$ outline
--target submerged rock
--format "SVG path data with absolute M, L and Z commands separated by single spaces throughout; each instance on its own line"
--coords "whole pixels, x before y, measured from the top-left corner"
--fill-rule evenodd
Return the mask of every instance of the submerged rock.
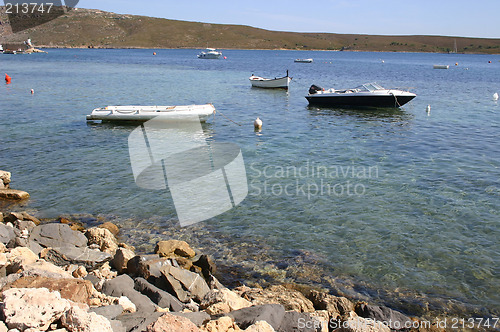
M 195 256 L 195 251 L 190 247 L 188 243 L 184 241 L 174 240 L 168 240 L 166 241 L 162 241 L 158 242 L 154 251 L 155 253 L 160 255 L 160 257 L 173 257 L 178 256 L 182 257 L 191 258 Z

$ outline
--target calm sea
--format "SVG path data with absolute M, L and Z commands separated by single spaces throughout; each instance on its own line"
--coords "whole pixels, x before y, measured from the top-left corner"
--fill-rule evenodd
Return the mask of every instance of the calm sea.
M 500 90 L 500 55 L 488 55 L 298 51 L 223 51 L 226 60 L 197 60 L 197 50 L 158 50 L 155 57 L 152 50 L 49 50 L 48 54 L 0 56 L 1 73 L 9 73 L 13 82 L 0 88 L 0 169 L 13 172 L 13 187 L 30 192 L 30 203 L 19 208 L 36 210 L 39 216 L 77 215 L 88 222 L 107 217 L 122 226 L 123 236 L 140 250 L 151 250 L 156 240 L 172 235 L 187 240 L 214 257 L 218 264 L 232 267 L 224 274 L 253 283 L 290 281 L 325 287 L 336 293 L 381 303 L 422 315 L 429 310 L 466 316 L 500 316 L 500 145 L 497 138 L 500 128 L 500 105 L 491 96 Z M 128 152 L 128 136 L 135 126 L 88 125 L 84 118 L 94 107 L 118 104 L 165 105 L 212 102 L 220 113 L 202 127 L 211 142 L 234 142 L 242 148 L 250 190 L 246 199 L 231 211 L 190 227 L 180 229 L 170 192 L 141 189 L 134 182 Z M 374 80 L 385 87 L 406 87 L 418 96 L 400 110 L 364 111 L 309 107 L 304 97 L 312 83 L 328 88 L 348 88 Z M 270 77 L 283 76 L 288 69 L 293 79 L 289 92 L 252 89 L 247 78 L 252 74 Z M 253 120 L 259 116 L 265 122 L 261 133 L 253 132 Z M 314 58 L 312 64 L 294 63 L 294 58 Z M 451 65 L 448 70 L 434 70 L 433 64 Z

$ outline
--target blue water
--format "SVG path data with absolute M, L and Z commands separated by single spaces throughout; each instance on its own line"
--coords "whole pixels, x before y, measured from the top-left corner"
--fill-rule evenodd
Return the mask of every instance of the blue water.
M 48 54 L 0 56 L 1 73 L 10 74 L 13 84 L 0 86 L 0 169 L 13 172 L 13 187 L 30 192 L 32 199 L 22 208 L 35 210 L 38 215 L 52 217 L 63 213 L 112 217 L 123 228 L 125 235 L 146 248 L 175 229 L 189 234 L 188 238 L 222 262 L 237 265 L 258 282 L 271 279 L 320 285 L 337 293 L 382 302 L 409 311 L 428 305 L 430 310 L 487 316 L 500 314 L 500 146 L 497 139 L 500 126 L 500 105 L 491 96 L 500 90 L 500 55 L 493 55 L 296 51 L 224 51 L 227 60 L 197 60 L 195 50 L 158 50 L 154 57 L 151 50 L 49 50 Z M 170 105 L 213 102 L 217 110 L 240 126 L 219 115 L 202 127 L 211 142 L 234 142 L 241 147 L 247 171 L 250 194 L 237 208 L 185 230 L 174 226 L 177 217 L 170 193 L 136 187 L 129 162 L 127 139 L 134 126 L 86 124 L 85 117 L 94 107 L 118 104 Z M 407 87 L 418 97 L 399 110 L 347 110 L 309 107 L 304 96 L 312 83 L 328 88 L 348 88 L 373 80 L 386 87 Z M 262 76 L 282 76 L 288 68 L 293 79 L 289 92 L 251 89 L 248 79 L 251 73 Z M 254 132 L 252 123 L 257 116 L 264 120 L 263 132 Z M 314 58 L 313 64 L 293 63 L 294 58 Z M 433 64 L 450 64 L 450 70 L 433 70 Z

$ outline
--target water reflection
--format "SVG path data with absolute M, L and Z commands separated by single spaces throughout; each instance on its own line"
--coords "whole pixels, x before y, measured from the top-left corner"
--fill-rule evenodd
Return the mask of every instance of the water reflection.
M 416 117 L 411 113 L 407 112 L 405 109 L 395 108 L 333 108 L 329 107 L 307 106 L 310 115 L 315 116 L 336 116 L 345 117 L 347 116 L 372 121 L 376 121 L 381 120 L 385 122 L 403 122 L 408 123 Z

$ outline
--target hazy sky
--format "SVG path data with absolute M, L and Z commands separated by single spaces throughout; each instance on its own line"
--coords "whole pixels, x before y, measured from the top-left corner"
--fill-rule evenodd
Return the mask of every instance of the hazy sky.
M 349 0 L 247 0 L 243 1 L 201 0 L 142 0 L 80 0 L 77 7 L 98 9 L 125 14 L 132 14 L 201 22 L 248 25 L 271 30 L 305 32 L 318 32 L 399 35 L 437 35 L 500 38 L 500 0 Z

